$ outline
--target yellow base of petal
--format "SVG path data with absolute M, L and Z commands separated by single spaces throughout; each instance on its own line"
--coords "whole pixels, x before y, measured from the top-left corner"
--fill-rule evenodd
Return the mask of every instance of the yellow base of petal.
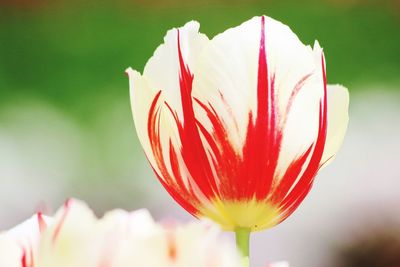
M 211 202 L 213 203 L 208 207 L 203 207 L 198 214 L 199 217 L 206 217 L 218 223 L 225 231 L 234 231 L 238 228 L 247 228 L 252 230 L 250 231 L 259 231 L 273 226 L 277 224 L 281 215 L 277 207 L 267 202 L 261 202 L 254 199 L 245 201 L 222 201 L 218 199 Z

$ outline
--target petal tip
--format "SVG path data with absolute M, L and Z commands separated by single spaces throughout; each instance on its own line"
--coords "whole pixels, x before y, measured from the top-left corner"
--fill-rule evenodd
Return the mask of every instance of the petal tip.
M 199 22 L 195 20 L 192 20 L 188 22 L 181 28 L 192 28 L 198 31 L 200 28 L 200 24 Z
M 132 73 L 136 72 L 130 67 L 129 67 L 125 70 L 125 74 L 129 76 L 128 77 L 132 75 L 134 74 Z
M 320 51 L 324 49 L 320 46 L 320 45 L 318 40 L 316 40 L 314 41 L 313 50 L 316 51 Z
M 336 90 L 337 93 L 340 90 L 344 97 L 345 96 L 347 99 L 348 100 L 350 96 L 348 88 L 340 84 L 329 84 L 328 86 L 329 90 Z

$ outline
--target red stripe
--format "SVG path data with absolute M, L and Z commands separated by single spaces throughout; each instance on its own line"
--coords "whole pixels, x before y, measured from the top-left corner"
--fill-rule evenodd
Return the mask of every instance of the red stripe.
M 327 89 L 326 80 L 325 65 L 324 56 L 322 53 L 321 58 L 322 71 L 323 79 L 323 96 L 320 102 L 319 113 L 319 126 L 317 139 L 315 143 L 314 149 L 310 160 L 307 167 L 299 180 L 288 195 L 285 198 L 282 203 L 283 209 L 289 209 L 289 213 L 293 212 L 301 202 L 305 196 L 305 192 L 308 192 L 310 189 L 314 178 L 318 171 L 322 157 L 325 145 L 327 132 Z
M 24 267 L 29 267 L 27 260 L 27 256 L 25 248 L 22 253 L 21 260 L 21 266 Z
M 45 220 L 44 221 L 43 216 L 41 212 L 38 212 L 37 214 L 37 218 L 39 227 L 40 234 L 41 232 L 42 234 L 47 227 Z
M 193 109 L 192 88 L 193 76 L 184 61 L 182 54 L 180 42 L 180 34 L 178 29 L 177 36 L 177 46 L 179 66 L 179 80 L 183 118 L 183 122 L 181 122 L 176 114 L 167 102 L 164 103 L 167 107 L 174 119 L 178 130 L 181 144 L 180 149 L 173 148 L 173 144 L 170 139 L 168 152 L 172 173 L 169 172 L 164 159 L 165 152 L 163 150 L 160 138 L 162 129 L 160 129 L 160 116 L 161 108 L 158 104 L 161 91 L 156 95 L 150 108 L 148 122 L 148 134 L 153 153 L 156 160 L 157 167 L 160 171 L 159 179 L 170 194 L 183 206 L 192 213 L 197 210 L 195 207 L 199 205 L 199 201 L 194 193 L 192 186 L 196 186 L 197 190 L 201 191 L 203 195 L 209 199 L 216 198 L 217 187 L 211 164 L 208 159 L 206 150 L 201 140 L 199 130 Z M 181 167 L 179 162 L 177 153 L 180 153 L 187 169 L 189 173 L 181 173 Z M 182 180 L 187 179 L 189 184 L 187 187 Z M 186 178 L 181 176 L 186 174 Z
M 193 103 L 191 94 L 192 88 L 193 76 L 183 59 L 180 42 L 180 33 L 178 29 L 178 38 L 177 42 L 178 46 L 178 52 L 180 71 L 179 79 L 180 85 L 181 99 L 183 115 L 183 126 L 180 135 L 182 146 L 181 152 L 185 163 L 191 175 L 191 177 L 205 196 L 209 199 L 214 198 L 217 191 L 217 188 L 215 180 L 210 164 L 208 160 L 206 151 L 200 137 L 199 131 L 197 127 L 196 121 L 193 109 Z
M 52 241 L 53 245 L 55 243 L 65 222 L 67 217 L 69 213 L 69 211 L 71 207 L 71 199 L 69 199 L 65 201 L 64 206 L 64 210 L 60 220 L 56 226 L 54 232 L 53 231 Z
M 308 149 L 302 155 L 292 162 L 286 170 L 285 173 L 281 179 L 280 183 L 276 187 L 272 196 L 272 201 L 275 203 L 280 203 L 284 198 L 296 180 L 299 176 L 307 159 L 309 156 L 312 149 L 313 145 L 310 145 Z
M 249 122 L 245 144 L 243 150 L 243 166 L 240 181 L 240 185 L 243 189 L 240 198 L 251 199 L 255 195 L 258 200 L 265 200 L 270 192 L 279 155 L 281 139 L 281 134 L 277 128 L 276 101 L 274 83 L 274 75 L 269 75 L 267 60 L 265 30 L 265 16 L 261 17 L 260 40 L 258 63 L 257 98 L 257 111 L 254 124 L 252 112 L 249 115 Z
M 240 194 L 241 186 L 238 179 L 241 177 L 242 159 L 237 153 L 231 142 L 230 144 L 228 133 L 223 123 L 210 103 L 206 105 L 197 99 L 195 99 L 197 104 L 205 111 L 210 121 L 213 126 L 212 133 L 209 133 L 199 122 L 198 125 L 200 131 L 212 150 L 212 154 L 214 158 L 213 165 L 216 170 L 218 177 L 218 181 L 220 185 L 219 190 L 219 198 L 226 200 L 236 200 Z
M 309 73 L 301 78 L 296 84 L 289 98 L 288 103 L 286 107 L 286 114 L 289 114 L 293 103 L 296 97 L 302 88 L 304 88 L 305 83 L 307 82 L 310 77 L 312 77 L 312 73 Z M 284 118 L 283 125 L 285 125 L 287 120 L 288 116 L 285 116 Z
M 188 191 L 185 186 L 183 186 L 182 178 L 179 171 L 179 165 L 175 154 L 176 152 L 172 146 L 171 139 L 170 142 L 169 154 L 172 167 L 173 174 L 170 174 L 165 161 L 163 149 L 160 137 L 161 133 L 160 124 L 160 110 L 161 108 L 158 103 L 161 95 L 161 90 L 155 96 L 149 109 L 148 126 L 148 135 L 153 154 L 156 161 L 156 167 L 152 166 L 159 180 L 164 187 L 174 199 L 177 202 L 190 213 L 195 215 L 197 212 L 196 204 L 200 203 L 192 191 Z M 166 105 L 175 119 L 177 122 L 177 116 L 172 111 L 168 104 Z M 160 172 L 156 171 L 157 168 Z
M 22 253 L 20 260 L 21 266 L 22 267 L 33 267 L 35 266 L 34 261 L 34 257 L 32 247 L 31 245 L 27 247 L 21 247 Z

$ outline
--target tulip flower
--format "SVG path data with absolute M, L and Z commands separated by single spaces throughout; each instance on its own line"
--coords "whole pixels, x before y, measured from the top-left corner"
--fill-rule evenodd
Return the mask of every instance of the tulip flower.
M 115 210 L 106 213 L 103 218 L 97 219 L 91 210 L 82 202 L 71 199 L 56 213 L 52 222 L 39 235 L 36 227 L 17 227 L 0 235 L 0 267 L 69 267 L 73 266 L 96 267 L 123 267 L 132 266 L 155 267 L 210 267 L 214 266 L 229 267 L 237 267 L 240 262 L 238 254 L 234 247 L 219 238 L 220 231 L 218 226 L 209 222 L 194 222 L 183 225 L 175 223 L 161 224 L 154 222 L 147 210 L 141 210 L 130 212 Z M 29 262 L 20 247 L 20 240 L 31 240 L 31 236 L 35 236 L 35 242 L 29 251 Z
M 226 230 L 235 231 L 243 253 L 247 254 L 248 233 L 271 227 L 281 222 L 294 212 L 310 190 L 317 172 L 334 158 L 341 144 L 347 127 L 349 98 L 347 89 L 339 85 L 328 86 L 323 52 L 317 41 L 312 47 L 304 45 L 287 26 L 266 16 L 253 18 L 210 39 L 199 31 L 199 23 L 192 21 L 179 28 L 168 31 L 162 44 L 158 47 L 145 66 L 143 74 L 128 68 L 133 116 L 137 133 L 146 155 L 160 182 L 175 200 L 190 213 L 197 217 L 208 217 L 218 223 Z

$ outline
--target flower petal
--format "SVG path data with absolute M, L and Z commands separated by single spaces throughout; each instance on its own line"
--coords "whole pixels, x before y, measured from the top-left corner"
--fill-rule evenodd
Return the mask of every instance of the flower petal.
M 192 110 L 191 87 L 192 73 L 195 67 L 198 55 L 209 40 L 205 35 L 198 33 L 199 27 L 198 22 L 190 22 L 178 29 L 173 29 L 168 32 L 165 38 L 165 43 L 158 47 L 153 56 L 146 64 L 143 77 L 129 69 L 131 85 L 132 106 L 135 122 L 139 137 L 151 164 L 155 170 L 158 177 L 161 182 L 175 199 L 190 212 L 194 214 L 196 210 L 194 203 L 199 203 L 196 198 L 202 197 L 206 194 L 213 194 L 209 181 L 202 179 L 192 180 L 193 173 L 203 175 L 197 171 L 205 169 L 197 165 L 188 172 L 186 164 L 193 161 L 184 158 L 194 153 L 185 151 L 189 148 L 181 143 L 194 142 L 199 148 L 201 161 L 206 162 L 207 160 L 198 135 Z M 136 92 L 137 88 L 141 92 Z
M 131 107 L 136 130 L 139 140 L 149 161 L 153 168 L 157 167 L 156 161 L 152 150 L 148 134 L 148 120 L 151 107 L 154 100 L 158 92 L 150 87 L 146 79 L 138 72 L 130 68 L 129 67 L 126 71 L 129 77 L 130 94 L 131 102 Z
M 349 117 L 348 113 L 349 103 L 349 95 L 348 90 L 344 87 L 340 85 L 328 85 L 328 121 L 327 138 L 326 142 L 323 156 L 321 162 L 321 167 L 327 166 L 334 158 L 340 147 L 341 147 L 348 124 Z
M 8 231 L 7 235 L 12 238 L 17 242 L 21 244 L 30 243 L 34 240 L 39 239 L 39 235 L 48 225 L 52 223 L 53 219 L 51 217 L 45 216 L 39 213 L 33 216 L 29 219 L 16 226 Z
M 133 212 L 127 212 L 119 209 L 107 212 L 101 220 L 102 227 L 109 231 L 111 235 L 115 236 L 118 234 L 117 230 L 123 230 L 122 238 L 128 233 L 135 236 L 140 237 L 146 237 L 152 234 L 156 226 L 156 224 L 153 219 L 148 210 L 145 209 L 137 210 Z
M 326 67 L 321 64 L 322 49 L 316 41 L 311 55 L 314 68 L 294 85 L 293 89 L 287 103 L 282 125 L 282 143 L 276 175 L 277 180 L 283 177 L 282 176 L 288 169 L 291 164 L 307 153 L 311 145 L 315 143 L 319 131 L 320 104 L 324 91 L 324 79 L 322 69 Z M 307 165 L 308 156 L 307 155 L 302 166 Z
M 198 56 L 208 42 L 207 36 L 198 32 L 200 25 L 195 20 L 187 23 L 182 27 L 178 29 L 172 29 L 168 31 L 164 39 L 164 43 L 157 48 L 152 58 L 149 59 L 144 69 L 143 75 L 148 80 L 150 87 L 157 91 L 162 90 L 164 97 L 174 111 L 176 111 L 180 119 L 182 120 L 182 109 L 180 87 L 180 67 L 178 45 L 178 33 L 179 35 L 179 44 L 183 60 L 188 68 L 193 74 L 197 62 Z
M 29 219 L 0 235 L 0 266 L 13 266 L 7 264 L 2 261 L 3 256 L 8 260 L 18 262 L 20 266 L 33 266 L 35 259 L 34 255 L 35 255 L 37 251 L 41 233 L 44 232 L 47 227 L 52 224 L 53 219 L 51 217 L 45 216 L 40 213 L 37 213 Z
M 261 17 L 255 17 L 237 27 L 232 28 L 214 37 L 201 55 L 194 75 L 193 88 L 193 95 L 203 103 L 210 103 L 222 119 L 229 133 L 230 141 L 235 144 L 239 154 L 246 138 L 249 116 L 249 112 L 256 114 L 258 105 L 257 94 L 258 70 L 260 42 Z M 272 95 L 276 96 L 277 106 L 272 108 L 277 109 L 277 116 L 284 116 L 291 95 L 300 81 L 316 70 L 316 66 L 312 49 L 308 46 L 303 45 L 294 33 L 285 25 L 269 17 L 265 17 L 265 42 L 268 71 L 268 78 L 275 91 Z M 212 125 L 201 112 L 201 108 L 197 108 L 196 115 L 201 123 L 211 131 Z
M 274 175 L 277 168 L 284 172 L 293 160 L 305 153 L 316 139 L 319 128 L 320 101 L 324 93 L 324 82 L 321 63 L 322 50 L 317 43 L 314 50 L 300 42 L 296 35 L 286 25 L 267 17 L 256 17 L 239 26 L 228 30 L 212 39 L 201 55 L 194 75 L 193 88 L 193 95 L 197 102 L 195 106 L 196 118 L 204 129 L 203 136 L 214 136 L 216 145 L 223 151 L 222 159 L 232 165 L 224 169 L 234 169 L 227 179 L 219 173 L 218 177 L 221 182 L 220 191 L 224 188 L 232 188 L 232 194 L 224 194 L 225 199 L 233 195 L 239 198 L 251 199 L 255 194 L 258 199 L 265 199 L 274 183 Z M 226 138 L 218 138 L 221 127 L 224 131 Z M 231 156 L 231 146 L 237 155 Z M 234 156 L 241 156 L 244 160 L 237 160 Z M 235 167 L 231 162 L 240 162 Z M 224 164 L 219 161 L 216 165 L 220 166 Z M 224 177 L 230 183 L 224 183 Z
M 45 231 L 42 236 L 38 256 L 38 266 L 45 267 L 51 267 L 56 266 L 60 267 L 77 266 L 94 266 L 99 254 L 97 256 L 99 243 L 96 238 L 94 225 L 97 219 L 93 213 L 85 203 L 70 198 L 56 214 L 54 224 Z
M 190 180 L 189 174 L 184 163 L 180 152 L 182 146 L 178 128 L 181 124 L 176 113 L 166 101 L 164 97 L 163 91 L 156 91 L 151 88 L 146 78 L 129 68 L 127 72 L 129 76 L 130 82 L 131 103 L 135 126 L 139 138 L 147 157 L 159 180 L 176 201 L 192 214 L 196 213 L 197 209 L 194 202 L 199 203 L 196 199 L 195 195 L 202 195 Z
M 258 53 L 260 38 L 260 19 L 254 18 L 239 26 L 228 30 L 214 37 L 199 58 L 198 66 L 194 74 L 193 89 L 193 96 L 201 102 L 207 105 L 210 104 L 216 112 L 222 119 L 231 140 L 236 145 L 238 152 L 241 152 L 242 145 L 246 136 L 249 111 L 256 109 L 257 68 Z M 197 119 L 211 132 L 213 126 L 204 115 L 201 108 L 197 107 L 195 111 Z
M 23 252 L 21 249 L 21 246 L 17 243 L 9 236 L 5 233 L 1 233 L 3 234 L 0 234 L 0 266 L 13 267 L 21 267 L 22 264 L 21 264 Z

